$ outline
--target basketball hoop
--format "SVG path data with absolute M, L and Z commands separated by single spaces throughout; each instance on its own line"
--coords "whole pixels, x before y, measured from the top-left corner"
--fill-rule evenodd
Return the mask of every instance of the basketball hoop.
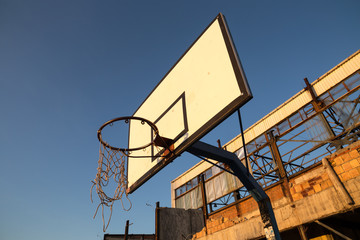
M 123 208 L 126 212 L 131 209 L 131 202 L 127 196 L 128 194 L 126 191 L 127 186 L 126 163 L 126 158 L 133 157 L 152 157 L 150 156 L 138 156 L 140 155 L 131 156 L 131 153 L 147 148 L 152 145 L 157 147 L 160 146 L 168 150 L 166 154 L 171 154 L 170 145 L 171 141 L 168 139 L 160 137 L 158 129 L 155 124 L 148 120 L 140 117 L 130 116 L 126 116 L 113 119 L 103 124 L 96 133 L 100 143 L 98 166 L 97 171 L 96 178 L 92 181 L 91 194 L 95 185 L 96 187 L 96 191 L 99 198 L 100 202 L 95 212 L 94 217 L 95 219 L 100 205 L 102 209 L 103 227 L 103 231 L 105 232 L 111 219 L 113 205 L 116 200 L 120 200 Z M 102 131 L 106 126 L 112 126 L 114 122 L 118 122 L 123 120 L 127 125 L 132 121 L 139 121 L 141 125 L 147 125 L 150 127 L 152 136 L 150 142 L 142 146 L 138 146 L 130 148 L 115 147 L 103 140 Z M 108 196 L 103 189 L 108 186 L 111 179 L 115 182 L 116 188 L 112 197 Z M 110 208 L 110 215 L 107 223 L 105 223 L 104 216 L 104 208 L 105 206 Z M 129 201 L 130 206 L 126 208 L 124 205 L 122 198 L 125 192 L 126 199 Z
M 143 149 L 148 147 L 154 144 L 155 139 L 159 136 L 159 132 L 158 129 L 155 124 L 148 120 L 140 117 L 130 116 L 124 116 L 126 117 L 121 117 L 113 119 L 103 124 L 99 129 L 97 133 L 98 138 L 101 144 L 105 147 L 114 151 L 120 151 L 126 153 Z M 106 142 L 104 141 L 103 141 L 101 133 L 103 129 L 107 126 L 119 121 L 125 121 L 125 123 L 129 123 L 132 120 L 136 120 L 140 121 L 143 126 L 145 123 L 149 125 L 153 131 L 154 136 L 152 141 L 149 143 L 145 145 L 133 148 L 121 148 L 112 146 Z

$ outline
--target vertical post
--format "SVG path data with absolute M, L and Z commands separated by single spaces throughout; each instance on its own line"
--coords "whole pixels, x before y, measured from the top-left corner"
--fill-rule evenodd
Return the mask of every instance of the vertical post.
M 159 226 L 160 222 L 159 221 L 160 217 L 159 215 L 160 207 L 160 203 L 158 202 L 156 202 L 155 217 L 155 240 L 159 240 L 160 239 L 159 236 Z
M 332 136 L 333 136 L 334 138 L 335 134 L 329 123 L 321 110 L 321 109 L 324 105 L 324 104 L 317 96 L 307 78 L 304 78 L 304 79 L 306 85 L 305 90 L 307 90 L 309 91 L 313 101 L 311 102 L 317 114 L 318 113 L 322 122 L 325 124 L 325 128 L 328 133 Z
M 282 179 L 287 178 L 287 175 L 285 170 L 283 164 L 282 160 L 281 155 L 278 148 L 276 144 L 276 140 L 273 134 L 273 131 L 269 131 L 267 134 L 269 138 L 268 140 L 270 144 L 270 149 L 273 160 L 276 166 L 275 165 L 275 169 L 277 169 L 277 172 L 281 180 Z
M 317 97 L 312 87 L 307 78 L 304 78 L 304 81 L 306 85 L 305 90 L 308 90 L 310 93 L 313 100 L 313 105 L 315 109 L 316 112 L 319 112 L 322 106 L 322 104 Z
M 243 128 L 242 123 L 240 111 L 240 109 L 237 110 L 238 116 L 240 127 L 241 135 L 242 139 L 242 143 L 243 147 L 244 155 L 246 166 L 247 171 L 247 175 L 249 175 L 249 168 L 248 164 L 247 153 L 245 143 Z
M 208 218 L 207 203 L 206 195 L 205 180 L 203 173 L 200 177 L 201 185 L 201 191 L 203 202 L 203 211 L 204 217 L 205 223 Z
M 270 150 L 273 160 L 275 164 L 275 170 L 277 175 L 279 176 L 280 180 L 283 180 L 282 184 L 284 193 L 287 198 L 288 198 L 290 202 L 293 202 L 293 198 L 290 189 L 288 177 L 282 161 L 282 158 L 277 145 L 276 142 L 276 138 L 273 134 L 273 131 L 269 131 L 266 136 L 266 138 L 270 145 Z
M 203 216 L 205 229 L 206 235 L 207 233 L 207 221 L 208 217 L 207 202 L 206 196 L 205 181 L 204 174 L 200 175 L 200 187 L 202 196 L 203 204 L 202 211 L 203 209 Z
M 124 240 L 128 240 L 128 236 L 129 224 L 129 220 L 127 220 L 126 223 L 125 229 Z
M 217 140 L 218 146 L 220 148 L 222 148 L 220 139 Z
M 299 232 L 301 240 L 308 240 L 306 233 L 306 230 L 304 226 L 303 225 L 299 225 L 297 228 Z

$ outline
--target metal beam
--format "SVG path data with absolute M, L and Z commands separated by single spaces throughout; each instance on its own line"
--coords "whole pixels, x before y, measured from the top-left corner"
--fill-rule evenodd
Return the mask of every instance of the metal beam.
M 276 143 L 276 139 L 274 135 L 273 136 L 273 131 L 269 131 L 266 137 L 270 145 L 270 148 L 271 154 L 274 160 L 272 161 L 275 163 L 276 167 L 277 173 L 281 179 L 287 178 L 287 176 L 282 160 L 281 155 L 278 148 Z
M 297 225 L 297 228 L 299 232 L 301 240 L 308 240 L 306 233 L 306 229 L 303 225 L 299 225 L 298 227 Z
M 331 231 L 344 239 L 348 240 L 352 240 L 352 239 L 341 233 L 325 224 L 317 220 L 315 222 L 321 226 Z
M 206 221 L 208 218 L 207 202 L 206 193 L 205 182 L 205 178 L 203 174 L 200 177 L 200 186 L 202 197 L 203 203 L 202 210 L 203 208 L 204 223 L 206 227 Z

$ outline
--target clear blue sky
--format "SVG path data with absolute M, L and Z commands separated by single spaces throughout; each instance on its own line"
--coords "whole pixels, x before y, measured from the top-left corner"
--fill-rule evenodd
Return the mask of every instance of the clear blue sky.
M 103 239 L 101 217 L 92 218 L 97 204 L 89 202 L 91 180 L 95 177 L 98 157 L 98 141 L 95 132 L 104 121 L 120 116 L 131 115 L 169 69 L 220 11 L 225 15 L 254 97 L 242 110 L 244 128 L 248 127 L 306 86 L 302 78 L 307 77 L 312 82 L 360 48 L 360 4 L 359 0 L 333 1 L 226 1 L 198 0 L 194 1 L 84 0 L 0 0 L 0 167 L 0 239 L 33 239 L 42 240 Z M 187 154 L 183 155 L 130 196 L 134 206 L 130 212 L 123 212 L 119 204 L 115 205 L 114 214 L 107 233 L 123 233 L 126 219 L 131 221 L 130 233 L 154 233 L 154 212 L 155 202 L 160 201 L 161 206 L 170 206 L 170 182 L 198 161 Z M 220 138 L 223 144 L 240 133 L 236 116 L 231 117 L 202 140 L 215 145 Z

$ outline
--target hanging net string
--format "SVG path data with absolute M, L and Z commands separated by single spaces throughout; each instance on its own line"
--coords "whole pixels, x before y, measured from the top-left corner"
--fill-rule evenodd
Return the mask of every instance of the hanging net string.
M 126 166 L 126 157 L 128 153 L 124 151 L 109 148 L 100 142 L 99 157 L 97 172 L 96 177 L 92 182 L 93 184 L 90 191 L 91 199 L 93 203 L 92 196 L 92 192 L 95 186 L 95 190 L 100 200 L 100 202 L 95 212 L 94 217 L 95 218 L 97 214 L 100 207 L 101 207 L 103 224 L 103 231 L 105 232 L 110 223 L 114 202 L 119 199 L 125 212 L 126 211 L 130 210 L 132 205 L 127 195 L 126 190 L 127 185 Z M 108 187 L 109 189 L 115 185 L 114 195 L 110 197 L 105 193 L 104 188 Z M 104 213 L 104 212 L 107 206 L 110 211 L 109 217 L 106 223 Z M 129 203 L 129 207 L 125 207 L 123 200 L 124 195 Z
M 101 206 L 103 225 L 103 231 L 105 232 L 110 222 L 113 208 L 115 200 L 120 200 L 123 209 L 127 211 L 131 209 L 131 203 L 126 192 L 128 181 L 127 183 L 126 163 L 129 158 L 154 158 L 153 153 L 148 151 L 154 147 L 159 154 L 159 157 L 166 157 L 174 154 L 173 150 L 174 150 L 173 140 L 162 137 L 160 137 L 158 129 L 154 123 L 144 118 L 133 116 L 126 116 L 113 119 L 103 124 L 97 132 L 97 136 L 100 142 L 99 159 L 96 177 L 92 182 L 93 184 L 90 191 L 92 202 L 92 192 L 95 186 L 100 202 L 96 209 L 94 216 L 95 218 Z M 130 133 L 130 121 L 133 127 L 146 135 L 150 132 L 152 135 L 148 137 L 149 141 L 145 145 L 132 147 L 133 148 L 121 148 L 112 146 L 102 139 L 102 130 L 107 126 L 112 127 L 115 122 L 121 125 L 124 122 Z M 110 213 L 107 222 L 105 220 L 104 213 L 106 208 L 110 208 Z M 125 208 L 123 200 L 124 195 L 129 202 L 129 207 Z M 111 196 L 107 195 L 106 192 L 110 192 L 110 191 L 115 193 Z M 142 140 L 144 138 L 143 134 L 138 134 Z M 139 131 L 134 132 L 139 133 Z M 105 187 L 107 191 L 105 192 Z

